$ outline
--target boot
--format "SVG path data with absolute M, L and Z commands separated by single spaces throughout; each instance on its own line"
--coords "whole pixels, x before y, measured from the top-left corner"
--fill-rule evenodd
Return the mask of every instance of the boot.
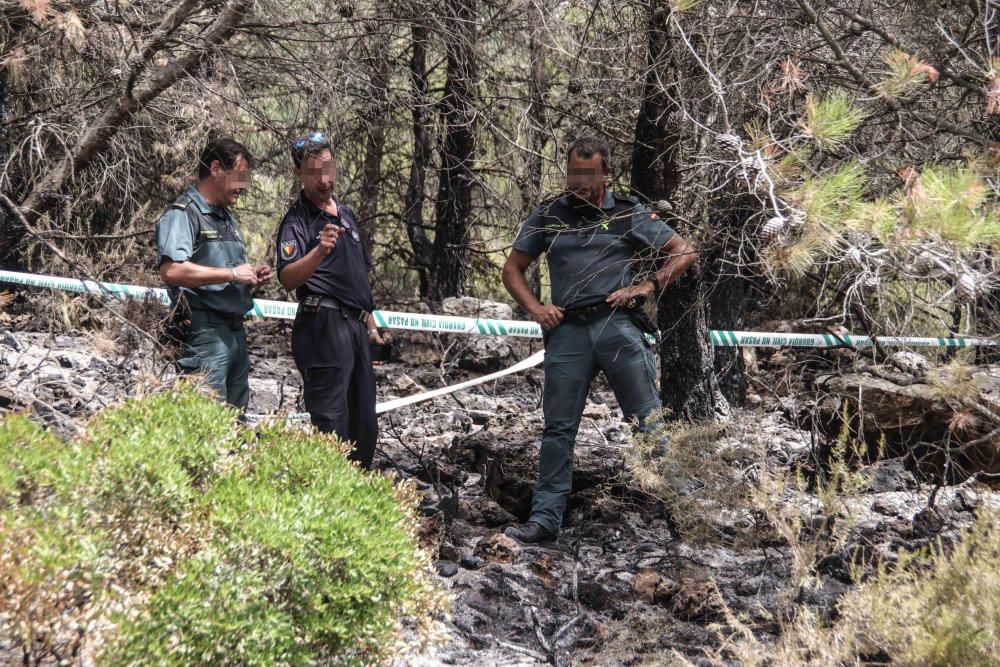
M 504 534 L 523 543 L 536 543 L 547 542 L 555 540 L 556 536 L 540 524 L 534 521 L 530 521 L 519 526 L 508 527 Z

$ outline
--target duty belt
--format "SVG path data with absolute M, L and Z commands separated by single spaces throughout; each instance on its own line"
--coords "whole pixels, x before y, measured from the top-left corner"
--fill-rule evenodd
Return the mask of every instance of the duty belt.
M 316 295 L 311 295 L 305 299 L 307 300 L 318 297 L 317 305 L 324 308 L 328 308 L 340 311 L 352 319 L 356 319 L 367 326 L 371 313 L 363 309 L 342 304 L 336 300 L 329 297 Z
M 642 297 L 634 297 L 621 306 L 616 307 L 606 303 L 600 303 L 589 306 L 577 308 L 572 308 L 565 310 L 564 315 L 565 321 L 573 321 L 584 322 L 606 316 L 616 312 L 622 312 L 627 313 L 640 309 L 643 301 Z

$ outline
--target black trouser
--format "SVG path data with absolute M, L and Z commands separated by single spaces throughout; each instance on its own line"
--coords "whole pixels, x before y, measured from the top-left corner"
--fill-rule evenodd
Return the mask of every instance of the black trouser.
M 313 425 L 321 432 L 334 432 L 343 440 L 352 442 L 354 446 L 349 458 L 358 462 L 365 468 L 371 468 L 378 432 L 376 412 L 376 390 L 366 326 L 339 310 L 323 307 L 313 313 L 307 313 L 300 307 L 293 325 L 292 350 L 295 362 L 303 378 L 305 408 L 310 414 Z

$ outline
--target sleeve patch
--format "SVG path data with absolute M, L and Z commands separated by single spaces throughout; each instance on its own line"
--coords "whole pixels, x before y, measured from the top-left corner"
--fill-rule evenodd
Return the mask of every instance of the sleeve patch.
M 280 250 L 282 260 L 290 260 L 296 257 L 298 253 L 297 244 L 295 240 L 286 240 L 281 242 Z

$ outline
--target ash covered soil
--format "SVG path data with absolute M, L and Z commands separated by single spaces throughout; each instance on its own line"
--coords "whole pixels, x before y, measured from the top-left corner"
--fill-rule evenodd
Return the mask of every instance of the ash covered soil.
M 858 466 L 871 484 L 845 502 L 853 519 L 841 542 L 817 559 L 812 586 L 795 584 L 791 548 L 740 498 L 725 503 L 712 495 L 720 490 L 708 480 L 680 504 L 663 500 L 643 486 L 630 450 L 629 431 L 603 378 L 593 386 L 577 440 L 574 486 L 563 531 L 555 544 L 525 547 L 502 535 L 503 528 L 528 517 L 542 427 L 540 368 L 471 389 L 382 415 L 377 469 L 416 480 L 422 494 L 422 542 L 432 551 L 441 585 L 453 594 L 449 641 L 412 659 L 412 664 L 505 665 L 562 664 L 625 665 L 672 664 L 682 656 L 696 664 L 707 662 L 706 651 L 718 648 L 726 609 L 745 618 L 764 641 L 780 632 L 780 621 L 799 605 L 835 618 L 837 600 L 853 585 L 852 565 L 870 569 L 879 558 L 893 561 L 897 553 L 952 539 L 974 519 L 975 508 L 1000 496 L 974 477 L 940 488 L 918 478 L 902 455 Z M 151 354 L 140 336 L 124 333 L 115 341 L 105 335 L 76 331 L 39 333 L 28 318 L 0 330 L 0 406 L 4 412 L 28 409 L 58 430 L 128 396 L 151 391 L 170 379 L 169 365 Z M 753 410 L 739 412 L 705 444 L 704 456 L 726 468 L 712 473 L 729 484 L 751 486 L 765 468 L 776 473 L 814 470 L 820 444 L 814 429 L 801 429 L 796 395 L 772 396 L 758 390 Z M 404 396 L 474 377 L 491 368 L 506 367 L 538 349 L 538 343 L 396 333 L 397 361 L 376 368 L 380 400 Z M 301 385 L 289 351 L 290 327 L 286 322 L 258 322 L 250 325 L 252 413 L 301 411 Z M 808 518 L 818 509 L 792 489 L 775 500 Z M 762 355 L 751 386 L 762 386 L 769 371 Z

